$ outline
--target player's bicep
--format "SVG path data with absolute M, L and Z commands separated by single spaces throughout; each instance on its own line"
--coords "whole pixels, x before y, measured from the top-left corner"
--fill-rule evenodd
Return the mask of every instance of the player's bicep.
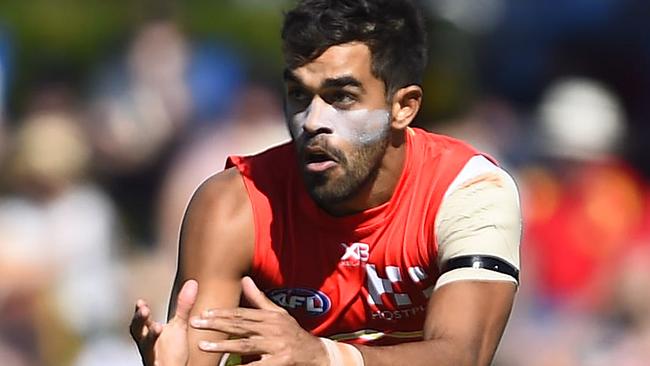
M 437 339 L 449 342 L 451 351 L 464 352 L 462 357 L 467 357 L 466 364 L 488 365 L 492 358 L 508 319 L 519 280 L 519 248 L 521 232 L 521 216 L 517 188 L 511 177 L 504 171 L 482 156 L 476 156 L 470 160 L 450 187 L 438 211 L 435 227 L 438 246 L 438 267 L 441 274 L 429 302 L 424 330 L 426 339 Z
M 205 182 L 195 194 L 187 210 L 182 227 L 179 251 L 178 271 L 174 287 L 179 288 L 186 279 L 196 279 L 200 285 L 196 303 L 190 315 L 199 315 L 202 311 L 213 308 L 232 308 L 238 306 L 241 292 L 240 281 L 243 275 L 249 270 L 253 254 L 253 220 L 249 202 L 239 173 L 233 170 L 229 170 Z M 203 353 L 198 348 L 198 342 L 202 340 L 215 341 L 225 338 L 225 334 L 190 328 L 188 332 L 190 356 L 190 366 L 203 365 L 215 365 L 220 355 Z M 174 295 L 169 304 L 175 304 Z
M 462 364 L 481 365 L 489 365 L 505 328 L 512 306 L 516 290 L 515 284 L 504 281 L 482 281 L 467 280 L 463 281 L 455 281 L 439 288 L 433 294 L 429 301 L 424 329 L 424 340 L 434 340 L 447 343 L 449 347 L 443 348 L 449 352 L 456 352 L 449 359 L 456 359 L 460 356 L 464 359 Z

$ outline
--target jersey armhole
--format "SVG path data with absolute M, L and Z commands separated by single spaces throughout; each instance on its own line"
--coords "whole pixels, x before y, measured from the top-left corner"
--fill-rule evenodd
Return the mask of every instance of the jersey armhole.
M 258 205 L 253 201 L 256 199 L 255 194 L 259 192 L 252 187 L 253 183 L 250 176 L 250 161 L 244 157 L 236 156 L 232 156 L 227 158 L 226 169 L 231 168 L 237 169 L 244 185 L 253 217 L 254 243 L 253 258 L 251 263 L 251 267 L 248 274 L 254 278 L 253 274 L 258 273 L 263 266 L 262 262 L 265 257 L 266 253 L 260 253 L 265 249 L 260 246 L 262 233 L 260 231 L 260 214 Z

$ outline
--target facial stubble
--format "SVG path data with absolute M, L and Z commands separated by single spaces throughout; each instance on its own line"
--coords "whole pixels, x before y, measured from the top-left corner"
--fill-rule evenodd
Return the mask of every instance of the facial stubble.
M 311 198 L 322 208 L 327 209 L 352 199 L 376 179 L 389 142 L 388 129 L 380 140 L 360 146 L 346 157 L 340 150 L 334 149 L 330 150 L 337 159 L 342 172 L 337 174 L 334 170 L 314 173 L 302 169 L 304 181 Z

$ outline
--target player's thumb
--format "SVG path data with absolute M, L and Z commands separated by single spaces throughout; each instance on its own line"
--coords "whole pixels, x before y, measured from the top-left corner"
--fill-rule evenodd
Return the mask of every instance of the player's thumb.
M 275 311 L 284 311 L 284 309 L 278 306 L 269 299 L 266 296 L 256 285 L 250 277 L 247 276 L 242 279 L 242 291 L 245 297 L 252 306 L 259 309 Z
M 179 321 L 186 325 L 188 321 L 190 316 L 190 312 L 194 305 L 196 301 L 198 292 L 198 282 L 195 280 L 189 280 L 185 282 L 180 291 L 177 298 L 177 302 L 174 320 Z

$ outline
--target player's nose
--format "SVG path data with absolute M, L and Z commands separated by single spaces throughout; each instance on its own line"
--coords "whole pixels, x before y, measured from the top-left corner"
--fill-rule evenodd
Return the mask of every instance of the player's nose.
M 323 99 L 316 95 L 306 112 L 307 112 L 306 118 L 303 127 L 304 132 L 311 136 L 324 133 L 327 134 L 333 132 L 332 119 L 333 117 L 331 111 L 329 111 L 329 106 Z

